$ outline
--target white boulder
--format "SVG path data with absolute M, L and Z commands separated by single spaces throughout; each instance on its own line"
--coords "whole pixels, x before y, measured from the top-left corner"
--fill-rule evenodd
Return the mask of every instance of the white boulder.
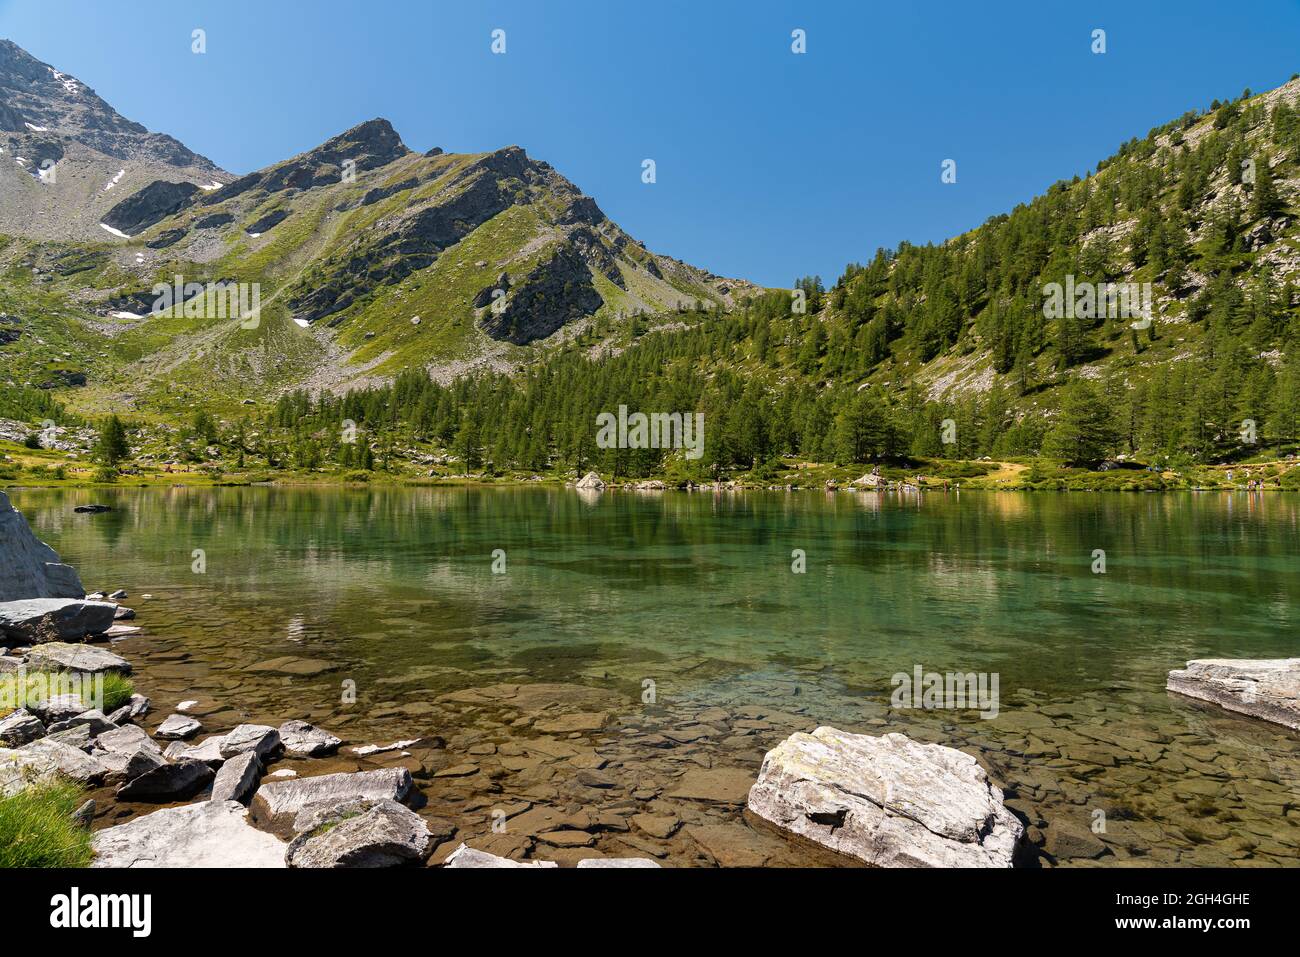
M 897 732 L 878 737 L 849 733 L 821 726 L 811 733 L 796 733 L 768 752 L 748 798 L 748 811 L 774 825 L 846 855 L 880 867 L 1010 867 L 1023 826 L 1004 805 L 1002 791 L 992 785 L 974 757 L 946 746 L 918 743 Z

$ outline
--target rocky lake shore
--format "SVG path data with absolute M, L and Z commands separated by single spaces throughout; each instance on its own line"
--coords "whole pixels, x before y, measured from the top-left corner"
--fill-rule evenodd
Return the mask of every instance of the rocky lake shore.
M 1008 693 L 994 739 L 981 722 L 918 722 L 817 680 L 757 679 L 702 698 L 649 704 L 615 674 L 584 684 L 504 671 L 461 675 L 456 690 L 412 690 L 409 673 L 390 691 L 327 705 L 302 690 L 341 681 L 338 662 L 302 655 L 249 656 L 237 648 L 227 661 L 167 636 L 158 601 L 121 592 L 86 597 L 78 576 L 39 541 L 0 494 L 0 676 L 24 672 L 131 676 L 134 694 L 112 711 L 87 710 L 82 700 L 52 698 L 0 716 L 0 794 L 13 794 L 53 774 L 78 782 L 86 800 L 78 814 L 94 832 L 95 866 L 845 866 L 1026 866 L 1131 864 L 1283 863 L 1297 852 L 1295 830 L 1277 827 L 1295 817 L 1295 781 L 1264 767 L 1237 768 L 1210 726 L 1228 720 L 1237 734 L 1283 736 L 1296 726 L 1298 661 L 1192 662 L 1170 674 L 1170 690 L 1206 700 L 1197 727 L 1165 728 L 1109 713 L 1105 694 L 1056 703 L 1024 688 Z M 1141 803 L 1141 793 L 1158 783 L 1186 796 L 1183 810 Z M 1113 808 L 1107 828 L 1090 827 L 1097 805 Z M 1118 786 L 1135 792 L 1125 804 L 1114 792 Z

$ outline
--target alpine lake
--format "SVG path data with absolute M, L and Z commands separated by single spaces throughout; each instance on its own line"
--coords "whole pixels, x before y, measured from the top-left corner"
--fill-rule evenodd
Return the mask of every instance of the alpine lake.
M 210 489 L 10 490 L 13 503 L 93 590 L 126 589 L 142 630 L 115 643 L 155 708 L 143 723 L 150 729 L 184 700 L 210 735 L 240 724 L 306 719 L 346 740 L 337 757 L 277 762 L 312 772 L 406 765 L 428 801 L 420 810 L 442 838 L 434 864 L 463 840 L 496 854 L 571 862 L 585 856 L 654 856 L 667 866 L 824 865 L 848 862 L 770 831 L 742 810 L 766 751 L 791 733 L 824 724 L 873 735 L 893 731 L 974 753 L 1026 823 L 1038 866 L 1294 865 L 1300 852 L 1300 735 L 1166 692 L 1165 674 L 1194 658 L 1298 655 L 1300 497 L 1288 493 L 758 492 L 588 492 L 552 487 L 334 488 L 243 487 Z M 976 675 L 996 697 L 993 708 L 898 690 L 918 673 Z M 101 802 L 100 828 L 153 808 Z M 91 501 L 112 506 L 105 514 L 73 513 Z M 354 746 L 401 744 L 363 757 Z

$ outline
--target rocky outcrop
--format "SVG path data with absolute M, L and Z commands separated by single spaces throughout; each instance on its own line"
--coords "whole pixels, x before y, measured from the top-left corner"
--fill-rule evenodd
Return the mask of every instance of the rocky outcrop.
M 1170 670 L 1167 679 L 1167 690 L 1218 705 L 1224 709 L 1285 726 L 1300 731 L 1300 658 L 1283 659 L 1205 659 L 1188 661 L 1185 669 Z
M 104 217 L 102 223 L 129 235 L 134 236 L 187 206 L 200 191 L 198 186 L 191 183 L 156 180 L 117 204 Z
M 61 563 L 53 549 L 35 537 L 21 514 L 14 509 L 5 493 L 0 492 L 0 602 L 37 598 L 83 598 L 85 590 L 76 572 L 69 566 Z
M 607 486 L 596 472 L 590 472 L 585 475 L 576 483 L 576 487 L 580 489 L 602 490 Z
M 877 867 L 1010 867 L 1024 828 L 1004 805 L 1001 790 L 991 784 L 975 758 L 952 748 L 915 742 L 896 732 L 879 737 L 853 734 L 821 726 L 811 733 L 795 733 L 768 753 L 748 798 L 748 811 L 780 828 Z
M 547 337 L 568 323 L 595 313 L 603 304 L 603 299 L 594 287 L 592 270 L 578 249 L 568 243 L 557 246 L 549 258 L 540 263 L 519 282 L 505 300 L 505 308 L 489 310 L 480 321 L 483 331 L 493 338 L 521 345 Z
M 0 638 L 22 643 L 61 642 L 80 639 L 92 634 L 101 634 L 112 626 L 117 606 L 113 603 L 64 598 L 32 598 L 0 603 Z
M 94 838 L 93 845 L 96 856 L 92 867 L 155 867 L 284 868 L 285 845 L 275 837 L 256 829 L 249 823 L 246 809 L 236 802 L 206 802 L 155 811 L 124 824 L 102 830 Z
M 387 867 L 424 863 L 433 849 L 433 837 L 425 823 L 417 814 L 392 800 L 346 802 L 319 816 L 313 828 L 295 838 L 286 850 L 286 862 L 292 868 Z
M 386 799 L 402 802 L 410 796 L 414 787 L 410 772 L 403 767 L 360 772 L 343 772 L 311 777 L 272 781 L 262 785 L 254 797 L 251 806 L 254 819 L 272 828 L 301 830 L 292 824 L 298 814 L 311 805 L 336 805 L 355 800 L 377 801 Z

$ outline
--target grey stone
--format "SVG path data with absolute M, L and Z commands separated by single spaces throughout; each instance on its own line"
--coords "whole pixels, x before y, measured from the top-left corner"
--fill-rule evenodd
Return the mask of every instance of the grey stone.
M 1300 731 L 1300 658 L 1283 659 L 1205 659 L 1188 661 L 1186 668 L 1169 671 L 1166 690 L 1215 704 L 1225 709 Z
M 286 751 L 291 754 L 310 756 L 323 756 L 335 752 L 342 743 L 340 739 L 304 721 L 294 720 L 283 723 L 278 729 L 279 737 Z
M 50 724 L 69 719 L 86 711 L 86 703 L 80 694 L 69 693 L 53 695 L 47 698 L 29 704 L 28 709 Z
M 96 737 L 106 732 L 117 730 L 117 725 L 109 721 L 102 711 L 96 709 L 92 709 L 53 724 L 49 728 L 49 733 L 56 733 L 76 726 L 85 725 L 88 729 L 91 737 Z
M 201 723 L 195 718 L 180 714 L 172 714 L 165 719 L 155 731 L 155 737 L 168 741 L 185 740 L 192 737 L 202 729 Z
M 257 789 L 263 771 L 261 762 L 256 753 L 249 751 L 235 756 L 224 763 L 214 777 L 210 801 L 235 801 L 246 805 Z
M 1010 867 L 1024 828 L 1004 804 L 1001 790 L 992 785 L 974 757 L 940 745 L 918 743 L 897 732 L 878 737 L 848 733 L 822 726 L 811 733 L 796 733 L 768 752 L 746 804 L 752 813 L 778 827 L 842 853 L 879 867 Z
M 125 659 L 105 649 L 91 645 L 50 642 L 33 647 L 28 656 L 28 666 L 30 670 L 42 669 L 93 674 L 109 673 L 130 674 L 132 665 Z
M 39 718 L 24 709 L 18 709 L 0 721 L 0 745 L 11 748 L 21 746 L 46 735 L 46 728 Z
M 414 812 L 391 799 L 339 806 L 323 814 L 317 826 L 295 838 L 286 851 L 286 861 L 291 868 L 388 867 L 422 863 L 433 850 L 433 837 L 423 820 Z
M 0 603 L 0 635 L 12 642 L 17 641 L 32 643 L 75 640 L 106 631 L 112 624 L 116 606 L 111 603 L 62 598 L 33 598 Z
M 280 754 L 283 749 L 278 731 L 268 726 L 241 724 L 225 735 L 220 746 L 220 753 L 224 760 L 246 752 L 255 752 L 261 760 L 266 761 Z
M 163 764 L 129 781 L 117 790 L 116 795 L 119 800 L 145 802 L 165 802 L 185 800 L 204 788 L 214 777 L 214 771 L 204 762 L 191 760 L 168 764 Z
M 579 861 L 577 865 L 578 869 L 607 868 L 660 868 L 661 864 L 649 858 L 589 858 Z
M 448 868 L 556 868 L 559 864 L 549 861 L 516 861 L 474 849 L 463 843 L 445 859 L 444 866 Z
M 75 570 L 60 561 L 53 549 L 35 537 L 21 513 L 14 509 L 5 493 L 0 492 L 0 603 L 35 598 L 80 598 L 85 594 L 85 590 Z
M 404 768 L 386 768 L 362 772 L 346 772 L 266 782 L 260 787 L 251 804 L 254 819 L 274 827 L 289 827 L 300 811 L 309 805 L 338 804 L 355 799 L 404 801 L 413 791 L 413 782 L 409 771 Z
M 96 855 L 92 867 L 143 867 L 284 868 L 285 845 L 273 836 L 257 830 L 249 823 L 246 809 L 235 802 L 200 802 L 186 806 L 162 809 L 115 827 L 104 829 L 95 835 L 93 844 Z
M 96 760 L 74 746 L 45 737 L 14 750 L 0 749 L 0 794 L 11 794 L 21 790 L 33 782 L 48 780 L 56 776 L 61 776 L 85 785 L 94 784 L 103 779 L 105 770 Z

